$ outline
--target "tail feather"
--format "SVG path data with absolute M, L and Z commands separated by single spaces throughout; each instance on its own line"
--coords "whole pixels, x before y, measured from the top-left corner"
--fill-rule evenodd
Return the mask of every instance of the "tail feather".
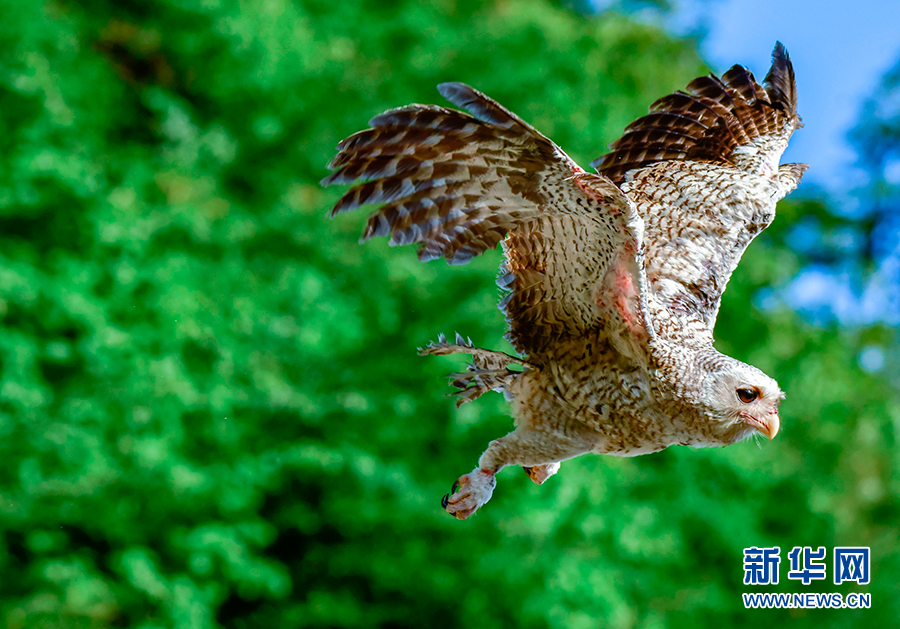
M 472 355 L 473 361 L 467 368 L 466 372 L 449 374 L 450 383 L 459 390 L 450 394 L 457 396 L 457 406 L 473 400 L 490 391 L 505 391 L 512 382 L 523 373 L 509 368 L 511 364 L 518 364 L 526 367 L 531 365 L 526 361 L 502 352 L 473 347 L 471 339 L 465 339 L 457 333 L 455 343 L 449 343 L 443 334 L 439 335 L 437 343 L 430 343 L 427 347 L 419 349 L 419 355 L 445 355 L 459 353 Z
M 469 371 L 462 373 L 452 373 L 447 376 L 452 379 L 450 384 L 459 390 L 448 394 L 457 397 L 456 406 L 458 407 L 467 402 L 473 401 L 489 391 L 505 391 L 515 378 L 521 375 L 521 372 L 515 371 L 505 368 L 492 370 L 488 369 L 478 369 L 473 364 L 468 367 Z

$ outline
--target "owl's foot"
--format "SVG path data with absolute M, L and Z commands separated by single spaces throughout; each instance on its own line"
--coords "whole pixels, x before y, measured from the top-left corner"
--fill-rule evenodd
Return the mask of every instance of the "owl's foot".
M 558 462 L 548 464 L 522 468 L 533 482 L 539 485 L 543 484 L 546 480 L 557 473 L 560 468 L 560 463 Z
M 488 501 L 496 484 L 495 474 L 489 470 L 477 469 L 460 477 L 454 484 L 450 494 L 444 496 L 441 503 L 443 508 L 449 513 L 458 519 L 463 520 L 471 516 L 477 509 Z

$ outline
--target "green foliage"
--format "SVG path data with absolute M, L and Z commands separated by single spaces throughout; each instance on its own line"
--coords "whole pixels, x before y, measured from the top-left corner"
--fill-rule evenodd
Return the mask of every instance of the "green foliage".
M 797 216 L 816 211 L 814 204 L 787 205 L 771 234 L 752 248 L 726 295 L 718 331 L 722 347 L 776 375 L 787 391 L 782 434 L 774 443 L 708 451 L 677 449 L 633 460 L 582 457 L 542 488 L 507 469 L 491 504 L 471 522 L 457 523 L 441 512 L 439 497 L 510 424 L 501 396 L 490 396 L 454 412 L 441 375 L 460 365 L 417 358 L 414 347 L 456 327 L 483 345 L 499 347 L 503 326 L 493 285 L 497 253 L 462 268 L 418 264 L 412 250 L 389 251 L 384 242 L 355 246 L 364 216 L 324 219 L 338 192 L 317 187 L 335 143 L 381 110 L 411 102 L 436 102 L 435 83 L 458 79 L 480 87 L 550 135 L 583 164 L 590 160 L 654 99 L 704 71 L 692 45 L 613 13 L 590 19 L 544 2 L 205 1 L 161 0 L 140 3 L 97 1 L 5 4 L 0 35 L 0 346 L 0 531 L 0 622 L 9 627 L 353 627 L 386 626 L 655 627 L 747 625 L 788 613 L 743 611 L 741 556 L 745 545 L 873 545 L 873 609 L 790 616 L 795 624 L 847 626 L 896 618 L 898 480 L 896 431 L 900 405 L 883 383 L 855 368 L 858 349 L 881 330 L 812 329 L 787 310 L 761 311 L 749 305 L 760 287 L 783 285 L 806 261 L 784 245 L 784 229 Z M 783 579 L 778 591 L 803 589 Z

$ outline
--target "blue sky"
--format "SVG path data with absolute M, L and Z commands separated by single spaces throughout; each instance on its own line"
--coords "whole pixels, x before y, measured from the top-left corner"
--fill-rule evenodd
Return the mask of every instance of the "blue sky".
M 701 51 L 718 75 L 737 62 L 748 67 L 762 80 L 768 69 L 775 40 L 781 40 L 788 49 L 794 64 L 798 82 L 799 110 L 806 126 L 795 135 L 783 160 L 810 163 L 811 167 L 804 179 L 828 190 L 845 192 L 854 186 L 852 166 L 856 156 L 847 139 L 847 133 L 858 122 L 863 102 L 876 91 L 880 77 L 900 58 L 900 0 L 671 0 L 676 11 L 665 18 L 668 28 L 678 34 L 700 33 Z M 591 0 L 598 10 L 619 4 L 614 0 Z M 655 21 L 660 16 L 652 10 L 647 10 L 648 19 Z
M 797 73 L 799 110 L 806 126 L 795 135 L 783 161 L 807 162 L 812 165 L 806 177 L 828 189 L 844 190 L 853 185 L 846 171 L 856 157 L 846 138 L 847 132 L 858 122 L 864 101 L 876 90 L 880 78 L 900 57 L 900 3 L 896 0 L 865 0 L 849 1 L 825 0 L 682 0 L 675 19 L 683 25 L 692 22 L 705 27 L 706 34 L 700 48 L 718 73 L 737 63 L 748 65 L 761 79 L 768 68 L 769 54 L 776 39 L 782 41 L 790 52 Z

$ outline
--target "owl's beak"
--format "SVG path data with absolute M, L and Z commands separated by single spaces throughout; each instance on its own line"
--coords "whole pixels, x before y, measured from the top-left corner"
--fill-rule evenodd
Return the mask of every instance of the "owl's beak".
M 739 413 L 744 421 L 771 440 L 775 438 L 780 429 L 780 420 L 776 412 L 773 412 L 762 420 L 747 413 Z
M 780 429 L 780 420 L 777 414 L 773 413 L 764 420 L 760 422 L 761 426 L 757 427 L 760 432 L 767 436 L 769 440 L 774 439 Z

